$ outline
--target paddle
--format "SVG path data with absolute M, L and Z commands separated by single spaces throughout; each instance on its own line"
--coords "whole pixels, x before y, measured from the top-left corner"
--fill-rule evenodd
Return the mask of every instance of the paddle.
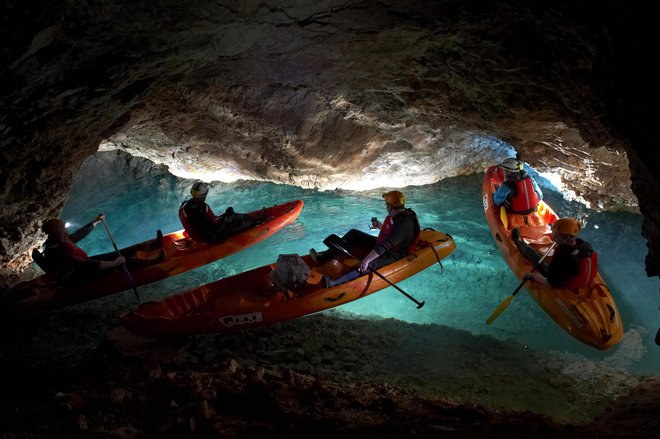
M 356 257 L 343 245 L 344 241 L 339 237 L 334 234 L 328 237 L 324 242 L 327 245 L 341 252 L 350 257 L 359 261 L 360 259 Z M 378 276 L 400 292 L 408 298 L 418 305 L 417 308 L 418 309 L 424 306 L 425 301 L 420 302 L 396 285 L 390 281 L 376 270 L 372 268 L 369 268 L 369 272 L 370 271 Z
M 518 286 L 513 293 L 502 302 L 491 315 L 487 320 L 487 324 L 490 325 L 498 316 L 504 312 L 520 289 L 524 286 L 528 279 L 524 279 Z M 539 260 L 534 266 L 533 270 L 528 273 L 530 273 L 538 267 L 554 247 L 556 243 L 554 241 L 552 244 Z
M 132 287 L 134 293 L 138 301 L 138 305 L 140 303 L 140 299 L 137 291 L 135 283 L 125 263 L 122 263 L 122 266 L 127 277 Z M 106 223 L 104 219 L 101 219 L 108 235 L 111 241 L 118 256 L 122 256 L 116 244 Z

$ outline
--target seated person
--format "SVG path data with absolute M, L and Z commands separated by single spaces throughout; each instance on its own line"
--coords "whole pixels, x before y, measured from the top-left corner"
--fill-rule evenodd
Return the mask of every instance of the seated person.
M 528 214 L 536 211 L 539 203 L 543 197 L 542 192 L 535 180 L 523 170 L 522 162 L 515 158 L 507 158 L 501 165 L 505 172 L 506 177 L 504 182 L 501 186 L 497 188 L 493 194 L 493 201 L 496 206 L 505 205 L 507 212 L 519 214 Z
M 94 220 L 69 235 L 63 222 L 58 219 L 48 219 L 42 225 L 42 231 L 49 236 L 44 245 L 43 257 L 46 267 L 43 267 L 47 273 L 59 278 L 78 279 L 95 277 L 125 263 L 130 267 L 142 265 L 144 261 L 135 259 L 118 256 L 116 252 L 88 257 L 86 252 L 75 244 L 89 234 L 97 224 L 105 219 L 105 215 L 99 214 Z M 159 230 L 157 243 L 159 247 L 162 243 L 162 235 Z M 154 259 L 149 259 L 149 263 L 156 259 L 163 254 L 161 250 Z
M 332 280 L 326 277 L 326 286 L 329 287 L 341 284 L 359 277 L 370 269 L 377 269 L 396 261 L 415 251 L 416 245 L 420 235 L 420 227 L 417 216 L 413 210 L 405 207 L 406 198 L 401 191 L 391 191 L 382 195 L 386 203 L 387 215 L 383 223 L 374 218 L 372 220 L 373 227 L 381 229 L 378 238 L 352 228 L 343 238 L 349 245 L 356 245 L 372 249 L 361 261 L 358 269 L 349 272 L 337 279 Z M 321 264 L 336 256 L 335 250 L 331 249 L 322 253 L 317 253 L 314 249 L 310 249 L 310 255 L 317 263 Z
M 588 287 L 595 277 L 598 271 L 597 254 L 589 243 L 578 238 L 581 227 L 577 220 L 570 218 L 561 218 L 552 225 L 553 239 L 557 244 L 551 260 L 549 264 L 542 263 L 538 264 L 541 255 L 533 248 L 520 239 L 520 233 L 518 229 L 512 229 L 512 238 L 519 249 L 537 268 L 538 272 L 527 273 L 522 279 L 535 281 L 556 288 L 562 288 L 576 290 Z
M 192 239 L 199 241 L 211 243 L 217 242 L 227 237 L 244 230 L 251 228 L 260 223 L 262 218 L 255 218 L 248 214 L 235 213 L 232 207 L 228 207 L 224 214 L 219 216 L 215 216 L 209 205 L 205 201 L 208 191 L 208 185 L 203 182 L 197 182 L 192 186 L 191 191 L 192 198 L 183 202 L 179 210 L 179 216 L 186 232 Z

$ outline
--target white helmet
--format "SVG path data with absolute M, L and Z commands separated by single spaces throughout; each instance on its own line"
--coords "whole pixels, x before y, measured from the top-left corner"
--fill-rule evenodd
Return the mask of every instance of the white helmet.
M 194 199 L 203 199 L 207 196 L 208 190 L 208 186 L 206 183 L 202 182 L 198 182 L 194 184 L 193 185 L 191 189 L 191 194 Z
M 522 170 L 522 162 L 521 162 L 515 158 L 507 158 L 502 162 L 501 167 L 508 172 L 517 172 L 521 170 Z

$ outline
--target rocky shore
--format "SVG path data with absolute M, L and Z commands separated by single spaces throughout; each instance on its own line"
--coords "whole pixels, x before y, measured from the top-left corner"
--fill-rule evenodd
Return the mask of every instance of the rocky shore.
M 660 432 L 660 378 L 637 377 L 596 364 L 572 364 L 590 372 L 578 375 L 563 357 L 533 352 L 525 347 L 437 325 L 416 325 L 393 320 L 346 319 L 333 311 L 259 329 L 227 334 L 158 339 L 135 336 L 119 326 L 116 316 L 127 303 L 106 299 L 47 313 L 5 318 L 2 323 L 3 395 L 0 410 L 0 438 L 37 437 L 86 437 L 129 438 L 154 437 L 255 437 L 284 433 L 327 437 L 341 435 L 368 437 L 416 437 L 439 436 L 464 437 L 532 435 L 543 437 L 650 437 Z

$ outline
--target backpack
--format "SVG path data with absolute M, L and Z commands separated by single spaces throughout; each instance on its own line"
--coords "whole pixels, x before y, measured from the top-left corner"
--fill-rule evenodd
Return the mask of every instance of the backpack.
M 309 268 L 302 258 L 296 254 L 280 254 L 277 260 L 275 269 L 272 274 L 273 283 L 278 290 L 288 296 L 287 291 L 290 290 L 295 292 L 299 292 L 306 282 L 311 272 Z

